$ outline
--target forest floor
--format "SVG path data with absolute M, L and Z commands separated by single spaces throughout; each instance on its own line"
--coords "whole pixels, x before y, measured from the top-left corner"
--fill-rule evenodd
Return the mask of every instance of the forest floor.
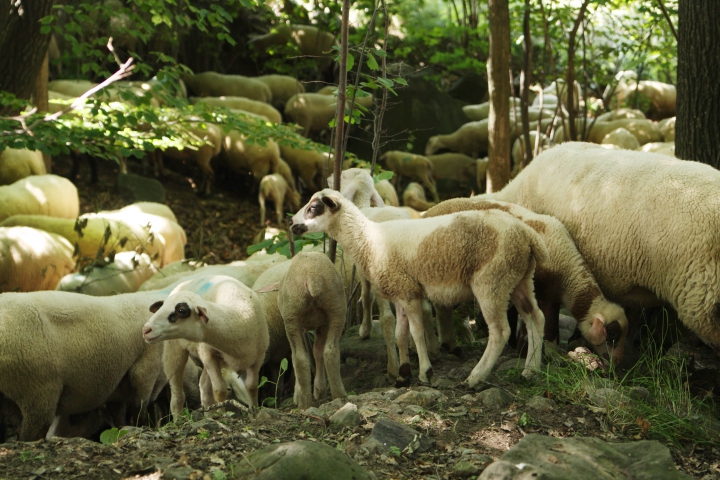
M 349 401 L 358 405 L 361 418 L 357 426 L 339 427 L 330 424 L 327 417 L 346 402 L 337 400 L 310 414 L 288 406 L 223 414 L 215 412 L 204 416 L 197 412 L 180 421 L 157 428 L 129 428 L 129 434 L 110 445 L 77 438 L 0 444 L 0 479 L 88 478 L 103 479 L 138 478 L 191 478 L 221 480 L 234 477 L 234 471 L 250 452 L 270 444 L 301 439 L 321 442 L 343 451 L 379 479 L 453 478 L 472 477 L 530 433 L 559 437 L 592 436 L 611 442 L 627 442 L 645 438 L 656 439 L 667 445 L 678 468 L 695 479 L 720 479 L 720 445 L 717 431 L 701 437 L 685 434 L 670 441 L 656 418 L 648 418 L 650 426 L 635 418 L 592 405 L 586 392 L 572 386 L 560 388 L 550 372 L 532 380 L 523 380 L 512 362 L 514 353 L 507 347 L 499 364 L 505 363 L 484 388 L 497 387 L 507 394 L 506 401 L 493 406 L 480 401 L 477 393 L 460 384 L 481 356 L 481 346 L 466 347 L 465 360 L 443 352 L 433 363 L 436 379 L 432 388 L 440 394 L 422 405 L 395 402 L 398 396 L 408 390 L 390 387 L 384 379 L 385 364 L 376 358 L 348 358 L 341 370 Z M 204 257 L 211 263 L 225 263 L 247 257 L 245 250 L 260 229 L 257 199 L 249 182 L 239 179 L 219 183 L 210 199 L 198 199 L 191 186 L 199 180 L 193 166 L 179 167 L 163 181 L 168 203 L 188 234 L 187 257 Z M 398 450 L 374 453 L 362 447 L 376 420 L 384 415 L 404 423 L 425 434 L 436 443 L 428 452 L 412 454 Z M 100 163 L 100 183 L 90 186 L 85 164 L 77 181 L 83 212 L 118 208 L 130 202 L 115 191 L 114 182 L 117 168 L 111 163 Z M 601 375 L 590 374 L 578 376 L 578 382 L 609 382 Z M 54 172 L 65 176 L 70 166 L 57 161 Z M 531 400 L 538 397 L 553 400 L 534 407 Z M 139 164 L 129 163 L 130 172 L 142 173 Z M 429 392 L 415 381 L 410 390 Z

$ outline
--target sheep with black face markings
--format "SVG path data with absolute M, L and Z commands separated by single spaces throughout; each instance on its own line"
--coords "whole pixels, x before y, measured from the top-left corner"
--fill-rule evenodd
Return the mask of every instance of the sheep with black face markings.
M 247 394 L 249 398 L 240 398 L 251 406 L 258 406 L 258 393 L 259 373 L 269 342 L 268 330 L 257 294 L 235 279 L 224 276 L 210 276 L 184 282 L 175 288 L 165 300 L 151 304 L 150 309 L 154 314 L 144 326 L 142 332 L 146 342 L 172 341 L 165 346 L 163 366 L 171 388 L 171 411 L 176 418 L 184 405 L 183 376 L 189 353 L 199 357 L 204 367 L 200 382 L 203 407 L 227 399 L 227 378 L 222 375 L 223 368 L 235 371 L 246 370 L 245 384 L 235 374 L 229 379 L 235 381 L 239 390 Z
M 430 219 L 376 223 L 366 218 L 359 209 L 337 191 L 326 189 L 313 195 L 309 203 L 293 217 L 292 233 L 325 232 L 335 238 L 381 296 L 393 300 L 401 310 L 398 316 L 406 313 L 420 362 L 419 380 L 428 382 L 432 373 L 425 340 L 422 321 L 422 301 L 425 297 L 442 305 L 477 298 L 489 328 L 489 340 L 487 350 L 466 381 L 472 388 L 489 375 L 510 335 L 506 312 L 508 301 L 512 300 L 528 325 L 530 345 L 523 375 L 528 375 L 539 368 L 544 318 L 535 299 L 532 282 L 536 263 L 542 265 L 548 258 L 547 248 L 536 232 L 513 216 L 501 211 L 463 212 Z M 447 256 L 438 251 L 437 245 L 448 245 Z M 409 364 L 401 366 L 401 373 L 409 373 Z M 407 344 L 407 338 L 397 340 Z

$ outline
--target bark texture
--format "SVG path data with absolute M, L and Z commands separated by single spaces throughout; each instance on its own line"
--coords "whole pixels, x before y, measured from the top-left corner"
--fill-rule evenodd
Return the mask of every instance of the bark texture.
M 511 143 L 509 113 L 509 98 L 511 93 L 509 80 L 510 58 L 510 28 L 508 0 L 488 0 L 490 29 L 489 44 L 490 55 L 487 64 L 490 101 L 489 128 L 489 160 L 487 172 L 487 192 L 500 191 L 510 180 L 510 155 Z
M 720 163 L 720 82 L 717 77 L 720 70 L 720 45 L 717 40 L 718 26 L 720 26 L 720 0 L 684 0 L 679 2 L 677 90 L 676 157 L 688 160 L 696 160 L 718 168 Z

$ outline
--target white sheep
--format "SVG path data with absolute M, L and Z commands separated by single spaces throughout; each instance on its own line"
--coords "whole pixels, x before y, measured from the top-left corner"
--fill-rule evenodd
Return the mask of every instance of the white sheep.
M 25 293 L 5 293 L 0 296 L 0 380 L 0 392 L 18 405 L 23 417 L 19 440 L 31 441 L 42 438 L 56 415 L 72 415 L 90 411 L 108 401 L 119 388 L 129 393 L 118 399 L 130 405 L 134 417 L 141 420 L 143 410 L 150 399 L 161 372 L 162 346 L 147 346 L 141 336 L 142 327 L 151 315 L 147 306 L 163 297 L 156 293 L 136 293 L 105 297 L 83 296 L 67 292 L 46 291 Z
M 287 162 L 280 158 L 278 162 L 278 166 L 277 173 L 283 177 L 289 187 L 293 192 L 297 192 L 297 185 L 291 168 Z
M 296 380 L 294 399 L 299 408 L 303 410 L 311 406 L 311 399 L 322 400 L 325 396 L 327 374 L 333 399 L 345 397 L 346 393 L 340 373 L 340 351 L 339 342 L 344 327 L 347 309 L 342 278 L 328 257 L 318 252 L 298 253 L 291 261 L 289 268 L 279 283 L 278 306 L 285 324 L 285 328 L 292 350 L 292 357 Z M 309 356 L 304 344 L 304 333 L 310 330 L 316 331 L 313 352 L 316 366 L 313 396 L 310 389 L 311 369 Z
M 675 142 L 675 131 L 676 117 L 672 117 L 670 118 L 664 119 L 658 122 L 658 126 L 663 136 L 665 142 Z
M 283 109 L 287 101 L 294 95 L 300 93 L 304 93 L 305 89 L 302 83 L 292 76 L 285 75 L 271 74 L 255 77 L 255 79 L 265 83 L 270 89 L 272 94 L 273 104 L 277 109 Z
M 437 135 L 430 138 L 426 144 L 425 155 L 431 155 L 442 149 L 447 149 L 468 155 L 473 158 L 477 158 L 482 153 L 486 152 L 488 148 L 488 119 L 466 123 L 454 132 L 446 135 Z
M 198 74 L 191 75 L 185 74 L 181 76 L 189 91 L 196 96 L 207 97 L 235 96 L 247 98 L 267 103 L 272 103 L 272 93 L 269 87 L 264 83 L 256 79 L 240 75 L 226 75 L 209 71 Z
M 294 173 L 299 176 L 302 180 L 306 188 L 313 192 L 319 189 L 318 183 L 322 181 L 326 167 L 330 164 L 329 153 L 325 152 L 321 152 L 314 149 L 309 149 L 297 148 L 282 144 L 280 144 L 280 150 L 283 158 L 288 164 Z
M 627 108 L 619 108 L 621 109 L 612 110 L 596 117 L 596 122 L 605 122 L 623 119 L 646 119 L 646 118 L 643 112 L 639 110 Z
M 223 153 L 222 158 L 227 165 L 235 172 L 240 173 L 251 172 L 257 185 L 265 175 L 277 172 L 280 158 L 280 151 L 277 143 L 270 139 L 250 139 L 247 135 L 231 129 L 225 136 L 223 140 Z
M 461 107 L 466 116 L 472 121 L 480 121 L 489 118 L 490 102 L 485 102 L 480 104 L 474 105 L 468 105 Z M 520 104 L 520 98 L 514 97 L 510 97 L 510 108 L 512 109 L 519 108 Z
M 171 208 L 164 204 L 156 202 L 142 201 L 144 202 L 136 202 L 121 208 L 117 211 L 129 213 L 129 214 L 136 213 L 142 213 L 154 215 L 166 218 L 168 220 L 179 223 L 177 218 Z
M 507 302 L 512 300 L 528 325 L 530 344 L 524 375 L 539 369 L 544 318 L 535 301 L 532 280 L 536 263 L 543 265 L 549 256 L 542 240 L 534 230 L 503 211 L 463 212 L 430 219 L 376 223 L 366 218 L 358 208 L 336 191 L 327 189 L 313 195 L 309 203 L 293 217 L 292 233 L 326 232 L 338 242 L 381 296 L 393 300 L 400 309 L 397 316 L 407 315 L 410 330 L 416 345 L 420 362 L 420 380 L 427 383 L 432 372 L 425 341 L 422 320 L 422 300 L 426 295 L 430 301 L 446 304 L 477 298 L 489 327 L 490 337 L 485 354 L 466 381 L 472 387 L 489 375 L 510 334 L 506 313 Z M 444 245 L 449 253 L 438 250 L 437 245 Z M 407 338 L 400 338 L 397 342 L 407 344 Z
M 520 171 L 525 159 L 525 139 L 524 135 L 519 135 L 513 144 L 511 152 L 513 163 L 513 170 L 511 176 L 512 178 Z M 547 136 L 541 132 L 538 140 L 538 133 L 535 129 L 529 132 L 530 136 L 530 149 L 532 153 L 531 157 L 534 158 L 535 146 L 538 145 L 538 153 L 550 147 L 550 142 Z
M 675 152 L 675 142 L 652 142 L 644 145 L 638 149 L 643 152 L 650 153 L 654 153 L 672 157 L 676 157 Z
M 19 226 L 17 227 L 0 227 L 0 292 L 9 292 L 16 291 L 25 292 L 41 290 L 54 290 L 63 277 L 74 270 L 73 249 L 72 245 L 63 237 L 37 229 Z
M 260 222 L 261 226 L 265 226 L 266 210 L 265 203 L 268 198 L 272 200 L 275 205 L 278 226 L 284 226 L 283 218 L 284 206 L 286 204 L 291 207 L 294 212 L 299 207 L 300 199 L 300 194 L 292 189 L 280 174 L 277 173 L 264 176 L 260 182 L 258 199 L 260 207 Z
M 643 80 L 637 83 L 635 79 L 630 79 L 629 81 L 621 82 L 616 89 L 612 99 L 610 105 L 614 107 L 618 105 L 637 103 L 638 107 L 647 112 L 648 117 L 654 120 L 658 120 L 674 116 L 676 112 L 677 91 L 674 85 L 656 81 L 649 81 Z
M 265 117 L 271 122 L 277 124 L 282 124 L 282 116 L 279 111 L 269 104 L 262 101 L 253 100 L 245 97 L 235 96 L 222 96 L 218 97 L 190 97 L 189 101 L 193 104 L 203 103 L 207 105 L 248 112 Z
M 626 150 L 636 150 L 640 148 L 640 143 L 634 135 L 625 128 L 617 128 L 605 136 L 601 142 L 602 145 L 611 145 Z
M 415 182 L 410 182 L 403 193 L 403 204 L 418 211 L 423 212 L 435 205 L 435 202 L 428 202 L 425 196 L 423 186 Z
M 288 100 L 285 106 L 284 113 L 292 122 L 303 128 L 302 134 L 306 137 L 313 133 L 317 133 L 329 129 L 328 124 L 335 116 L 337 108 L 337 99 L 332 96 L 315 93 L 301 93 L 295 95 Z
M 323 30 L 316 26 L 295 24 L 281 24 L 274 27 L 271 32 L 262 35 L 254 36 L 248 43 L 262 50 L 274 45 L 279 46 L 284 46 L 290 43 L 297 45 L 302 55 L 318 57 L 325 57 L 329 56 L 333 46 L 336 43 L 334 34 Z M 323 63 L 318 58 L 318 63 Z
M 401 151 L 387 151 L 380 156 L 380 160 L 383 161 L 388 169 L 394 172 L 393 181 L 397 186 L 399 176 L 402 175 L 421 184 L 430 191 L 435 201 L 439 201 L 434 178 L 433 165 L 426 157 Z
M 678 160 L 659 155 L 640 152 L 607 150 L 588 143 L 569 143 L 549 149 L 539 156 L 505 188 L 493 196 L 498 199 L 519 204 L 538 213 L 552 215 L 565 225 L 606 297 L 625 306 L 671 305 L 677 312 L 681 321 L 704 341 L 715 348 L 720 348 L 719 308 L 720 302 L 720 244 L 717 240 L 716 225 L 720 225 L 720 213 L 715 207 L 720 201 L 720 173 L 712 167 L 698 162 Z
M 628 322 L 622 307 L 606 299 L 602 294 L 585 261 L 581 256 L 565 226 L 552 216 L 537 214 L 521 206 L 493 199 L 491 195 L 468 198 L 451 199 L 440 203 L 426 212 L 424 218 L 455 213 L 460 211 L 497 209 L 505 211 L 522 221 L 537 232 L 546 244 L 549 256 L 546 263 L 535 268 L 534 287 L 537 302 L 545 317 L 544 336 L 546 340 L 557 341 L 559 337 L 559 314 L 561 304 L 568 308 L 578 323 L 578 329 L 599 354 L 609 356 L 617 365 L 622 357 L 624 340 L 627 332 Z M 457 347 L 453 330 L 452 309 L 449 315 L 439 315 L 440 342 L 451 352 Z
M 66 275 L 61 279 L 56 288 L 57 290 L 80 293 L 88 295 L 101 296 L 136 292 L 145 281 L 157 273 L 157 269 L 148 255 L 134 252 L 120 252 L 114 256 L 113 262 L 103 265 L 89 265 L 85 271 Z
M 199 357 L 204 367 L 200 382 L 203 407 L 227 399 L 227 382 L 222 373 L 223 367 L 235 372 L 244 370 L 246 374 L 244 385 L 237 385 L 242 392 L 246 390 L 250 398 L 240 398 L 252 406 L 258 406 L 259 371 L 265 356 L 269 341 L 268 330 L 257 294 L 235 279 L 224 276 L 210 276 L 184 282 L 177 286 L 165 300 L 153 303 L 149 310 L 154 313 L 142 329 L 144 340 L 149 343 L 173 341 L 164 348 L 163 367 L 171 389 L 171 411 L 176 419 L 184 407 L 183 376 L 188 356 L 191 352 Z M 236 382 L 244 383 L 235 377 Z
M 436 183 L 442 180 L 450 180 L 457 183 L 459 187 L 463 190 L 472 188 L 476 181 L 476 175 L 477 167 L 476 160 L 469 156 L 459 153 L 446 153 L 437 155 L 428 155 L 426 158 L 433 164 L 433 175 Z
M 76 188 L 71 181 L 56 175 L 33 175 L 17 181 L 10 185 L 0 187 L 0 222 L 13 215 L 24 214 L 31 214 L 65 218 L 76 218 L 79 214 L 79 198 Z
M 47 174 L 42 152 L 24 149 L 18 149 L 6 148 L 0 152 L 0 185 L 9 185 L 23 178 L 33 175 L 43 175 Z
M 386 206 L 399 207 L 399 200 L 398 195 L 395 188 L 389 180 L 380 180 L 375 183 L 375 188 L 378 193 Z
M 212 159 L 218 156 L 222 150 L 224 136 L 224 132 L 220 126 L 210 123 L 205 123 L 202 127 L 196 124 L 188 126 L 188 130 L 190 134 L 198 139 L 207 142 L 199 146 L 186 146 L 181 149 L 174 147 L 170 147 L 162 151 L 162 155 L 168 158 L 178 161 L 191 161 L 197 163 L 201 170 L 203 175 L 198 190 L 202 195 L 210 195 L 211 189 L 214 178 L 214 171 L 211 164 Z

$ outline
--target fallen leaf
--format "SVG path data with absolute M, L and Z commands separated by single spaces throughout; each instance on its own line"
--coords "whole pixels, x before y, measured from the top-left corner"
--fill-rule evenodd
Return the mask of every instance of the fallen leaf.
M 639 415 L 636 419 L 636 424 L 640 427 L 643 437 L 647 438 L 650 427 L 652 426 L 651 423 L 640 416 Z
M 509 432 L 515 430 L 517 427 L 516 423 L 512 422 L 507 422 L 501 425 L 501 429 Z
M 555 456 L 554 455 L 550 455 L 548 458 L 548 461 L 555 464 L 559 463 L 559 459 Z

